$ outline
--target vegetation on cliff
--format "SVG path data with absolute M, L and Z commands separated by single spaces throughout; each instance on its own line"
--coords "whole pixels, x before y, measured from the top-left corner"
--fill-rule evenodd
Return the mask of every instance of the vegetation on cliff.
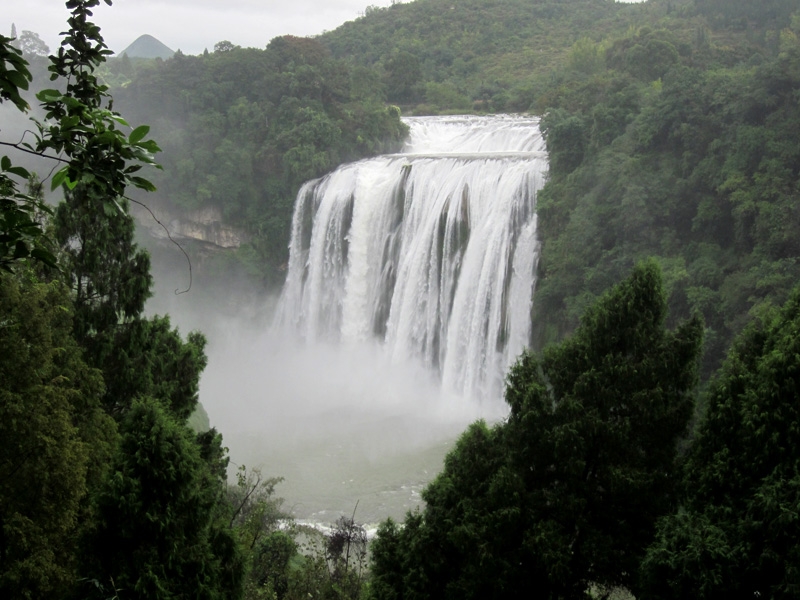
M 137 119 L 147 119 L 163 148 L 163 174 L 153 177 L 158 189 L 155 199 L 188 210 L 211 206 L 219 209 L 225 222 L 244 229 L 249 240 L 238 256 L 272 286 L 282 283 L 282 268 L 288 257 L 289 230 L 295 195 L 303 181 L 320 176 L 344 162 L 396 149 L 407 132 L 398 110 L 384 103 L 372 72 L 332 58 L 324 46 L 315 40 L 288 36 L 273 39 L 265 49 L 240 48 L 223 41 L 210 53 L 198 56 L 176 55 L 170 60 L 144 66 L 126 87 L 115 90 L 116 105 Z

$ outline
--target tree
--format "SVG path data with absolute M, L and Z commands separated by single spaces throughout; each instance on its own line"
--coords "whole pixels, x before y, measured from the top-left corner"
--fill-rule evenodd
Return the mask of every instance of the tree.
M 6 155 L 0 158 L 0 270 L 12 271 L 15 265 L 28 259 L 34 259 L 50 266 L 55 266 L 55 258 L 51 251 L 41 223 L 37 220 L 37 213 L 44 212 L 48 214 L 50 210 L 41 199 L 19 192 L 17 180 L 28 180 L 31 175 L 26 169 L 14 165 Z M 27 63 L 22 57 L 22 52 L 11 45 L 14 35 L 14 28 L 12 24 L 12 38 L 0 37 L 0 102 L 11 101 L 17 109 L 23 112 L 28 109 L 28 103 L 21 97 L 21 92 L 28 89 L 28 85 L 32 78 Z
M 179 423 L 156 400 L 144 399 L 135 402 L 120 425 L 121 443 L 112 465 L 112 474 L 101 489 L 98 500 L 99 528 L 90 545 L 96 563 L 89 566 L 94 578 L 101 582 L 112 582 L 117 590 L 125 590 L 126 597 L 147 599 L 196 598 L 220 599 L 235 598 L 241 595 L 241 565 L 238 549 L 228 526 L 223 484 L 218 469 L 203 458 L 200 448 L 188 427 Z
M 214 53 L 229 52 L 239 47 L 227 40 L 224 40 L 219 42 L 215 43 L 214 48 Z
M 336 598 L 347 598 L 355 600 L 360 597 L 362 582 L 362 571 L 366 562 L 367 550 L 367 534 L 365 528 L 354 521 L 355 510 L 352 517 L 341 515 L 334 525 L 333 531 L 327 535 L 325 553 L 328 564 L 331 586 L 337 593 Z
M 84 186 L 79 185 L 67 192 L 65 200 L 57 208 L 54 221 L 56 239 L 62 248 L 61 263 L 65 273 L 69 276 L 75 299 L 76 312 L 75 335 L 79 342 L 85 345 L 98 336 L 107 337 L 118 324 L 132 321 L 143 312 L 145 302 L 151 295 L 150 288 L 152 284 L 149 255 L 134 243 L 135 223 L 127 212 L 128 204 L 122 197 L 114 202 L 120 205 L 109 212 L 103 210 L 105 198 L 94 195 Z
M 96 482 L 102 472 L 103 460 L 115 438 L 115 424 L 100 409 L 102 381 L 100 373 L 83 363 L 80 349 L 71 337 L 71 309 L 68 291 L 60 282 L 42 283 L 31 281 L 30 272 L 24 280 L 6 274 L 0 277 L 0 428 L 0 595 L 11 598 L 37 598 L 59 593 L 74 577 L 78 523 L 84 515 L 82 502 L 89 486 Z
M 39 151 L 63 152 L 70 160 L 53 177 L 52 187 L 65 186 L 66 196 L 55 212 L 55 236 L 62 249 L 61 266 L 75 297 L 74 335 L 85 349 L 88 362 L 103 371 L 107 387 L 104 402 L 107 410 L 119 418 L 136 397 L 150 396 L 162 400 L 180 420 L 188 418 L 196 405 L 199 376 L 207 361 L 203 353 L 205 341 L 201 334 L 191 334 L 185 343 L 165 318 L 143 319 L 142 314 L 152 286 L 149 255 L 135 244 L 135 226 L 125 191 L 131 186 L 152 192 L 154 185 L 137 174 L 143 165 L 154 165 L 153 153 L 160 150 L 153 140 L 146 140 L 149 126 L 138 126 L 126 137 L 117 126 L 129 126 L 118 114 L 112 112 L 106 86 L 100 84 L 94 71 L 109 53 L 98 28 L 87 20 L 99 0 L 71 1 L 70 28 L 50 69 L 55 77 L 67 78 L 66 91 L 44 90 L 37 95 L 47 113 L 48 122 L 40 124 Z
M 399 51 L 388 59 L 385 66 L 386 73 L 385 78 L 389 99 L 398 102 L 411 102 L 417 99 L 418 93 L 417 87 L 422 77 L 421 69 L 422 65 L 418 57 L 406 51 Z
M 796 288 L 782 309 L 764 314 L 738 337 L 724 365 L 708 389 L 706 413 L 685 464 L 685 490 L 681 511 L 660 521 L 658 539 L 649 550 L 643 569 L 644 589 L 651 598 L 680 598 L 690 596 L 701 599 L 771 597 L 795 598 L 800 590 L 800 417 L 800 288 Z
M 77 554 L 81 557 L 81 575 L 93 576 L 96 586 L 128 586 L 143 597 L 183 597 L 183 588 L 193 597 L 234 598 L 240 595 L 243 570 L 224 497 L 225 459 L 220 437 L 213 430 L 195 438 L 184 424 L 196 403 L 199 374 L 205 364 L 203 336 L 193 333 L 185 344 L 166 318 L 143 319 L 141 314 L 150 290 L 149 259 L 133 242 L 134 225 L 125 193 L 130 186 L 152 191 L 152 184 L 137 174 L 159 148 L 147 138 L 147 126 L 132 128 L 112 110 L 106 88 L 98 82 L 95 71 L 109 53 L 96 26 L 88 20 L 99 0 L 69 0 L 69 29 L 51 65 L 52 79 L 64 78 L 65 90 L 43 90 L 37 96 L 46 112 L 35 144 L 7 144 L 63 165 L 53 176 L 52 189 L 64 188 L 68 198 L 57 211 L 54 228 L 62 247 L 63 276 L 74 297 L 57 281 L 36 284 L 38 273 L 26 272 L 0 280 L 0 412 L 3 441 L 0 462 L 0 589 L 24 597 L 69 596 L 75 593 Z M 0 236 L 0 264 L 8 271 L 36 252 L 42 228 L 35 230 L 15 217 L 20 211 L 35 213 L 39 200 L 32 191 L 33 208 L 27 207 L 12 178 L 28 176 L 2 158 L 2 222 L 12 224 Z M 22 111 L 28 106 L 19 94 L 31 78 L 21 54 L 0 37 L 0 91 Z M 117 427 L 109 412 L 121 420 L 125 434 L 111 461 Z M 126 529 L 115 522 L 117 506 L 133 527 Z
M 23 30 L 22 33 L 17 40 L 17 47 L 22 51 L 23 55 L 38 57 L 47 57 L 49 53 L 49 48 L 37 33 L 27 30 Z
M 512 409 L 506 422 L 489 429 L 484 423 L 472 424 L 446 459 L 443 472 L 422 492 L 427 508 L 418 515 L 409 515 L 404 530 L 384 524 L 374 548 L 372 568 L 376 598 L 527 598 L 534 589 L 542 598 L 581 598 L 593 586 L 605 589 L 636 584 L 633 575 L 654 533 L 655 518 L 674 507 L 676 443 L 685 432 L 693 404 L 692 392 L 702 337 L 702 323 L 696 317 L 673 331 L 665 330 L 666 306 L 659 268 L 652 261 L 638 265 L 628 279 L 610 291 L 587 311 L 573 337 L 544 351 L 540 358 L 526 352 L 511 370 L 507 379 L 506 400 Z
M 171 327 L 168 317 L 143 318 L 142 313 L 152 285 L 149 255 L 134 243 L 135 224 L 127 209 L 127 199 L 120 198 L 112 216 L 103 210 L 103 198 L 90 196 L 80 184 L 66 194 L 66 200 L 57 207 L 55 218 L 55 236 L 62 249 L 61 266 L 73 289 L 75 309 L 74 336 L 85 349 L 87 360 L 103 372 L 106 385 L 104 404 L 109 413 L 120 416 L 138 396 L 159 397 L 179 419 L 187 419 L 196 406 L 200 373 L 206 365 L 205 338 L 198 332 L 190 333 L 186 342 Z

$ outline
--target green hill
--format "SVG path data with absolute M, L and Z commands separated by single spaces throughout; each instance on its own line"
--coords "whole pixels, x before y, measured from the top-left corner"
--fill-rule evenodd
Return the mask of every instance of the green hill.
M 645 5 L 616 3 L 605 0 L 417 0 L 412 2 L 368 10 L 365 15 L 319 37 L 320 41 L 330 48 L 334 56 L 347 58 L 359 64 L 372 67 L 381 73 L 389 101 L 409 108 L 422 104 L 415 112 L 431 112 L 439 108 L 487 110 L 526 110 L 532 102 L 537 79 L 545 79 L 564 60 L 571 46 L 581 37 L 589 36 L 594 39 L 623 34 L 628 26 L 664 9 Z

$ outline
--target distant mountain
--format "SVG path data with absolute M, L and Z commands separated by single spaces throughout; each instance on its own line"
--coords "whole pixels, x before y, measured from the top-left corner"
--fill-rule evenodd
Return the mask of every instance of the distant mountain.
M 121 57 L 124 53 L 130 58 L 149 58 L 147 59 L 158 58 L 167 59 L 172 57 L 175 52 L 164 44 L 152 36 L 145 34 L 138 38 L 126 48 L 117 55 Z

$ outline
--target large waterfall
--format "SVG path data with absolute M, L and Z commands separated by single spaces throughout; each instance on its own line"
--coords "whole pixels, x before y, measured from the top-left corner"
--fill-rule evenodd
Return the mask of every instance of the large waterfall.
M 377 338 L 394 361 L 417 359 L 439 375 L 444 389 L 479 398 L 498 397 L 506 368 L 529 342 L 530 316 L 537 260 L 536 195 L 543 182 L 548 163 L 537 119 L 515 116 L 409 117 L 410 137 L 402 152 L 345 165 L 325 177 L 306 183 L 299 192 L 294 212 L 287 279 L 276 318 L 279 326 L 298 332 L 307 342 L 331 341 L 344 344 Z
M 358 508 L 357 520 L 373 524 L 390 516 L 398 520 L 421 502 L 420 492 L 437 472 L 459 434 L 475 419 L 501 420 L 508 412 L 501 399 L 504 371 L 528 342 L 537 257 L 535 199 L 548 167 L 537 120 L 523 117 L 468 117 L 408 118 L 411 134 L 403 153 L 352 163 L 302 187 L 295 207 L 289 269 L 272 328 L 267 325 L 263 303 L 231 320 L 219 321 L 200 311 L 203 320 L 193 322 L 209 334 L 209 363 L 201 382 L 201 397 L 213 424 L 224 432 L 233 463 L 261 468 L 265 476 L 285 476 L 279 491 L 296 517 L 326 524 Z

